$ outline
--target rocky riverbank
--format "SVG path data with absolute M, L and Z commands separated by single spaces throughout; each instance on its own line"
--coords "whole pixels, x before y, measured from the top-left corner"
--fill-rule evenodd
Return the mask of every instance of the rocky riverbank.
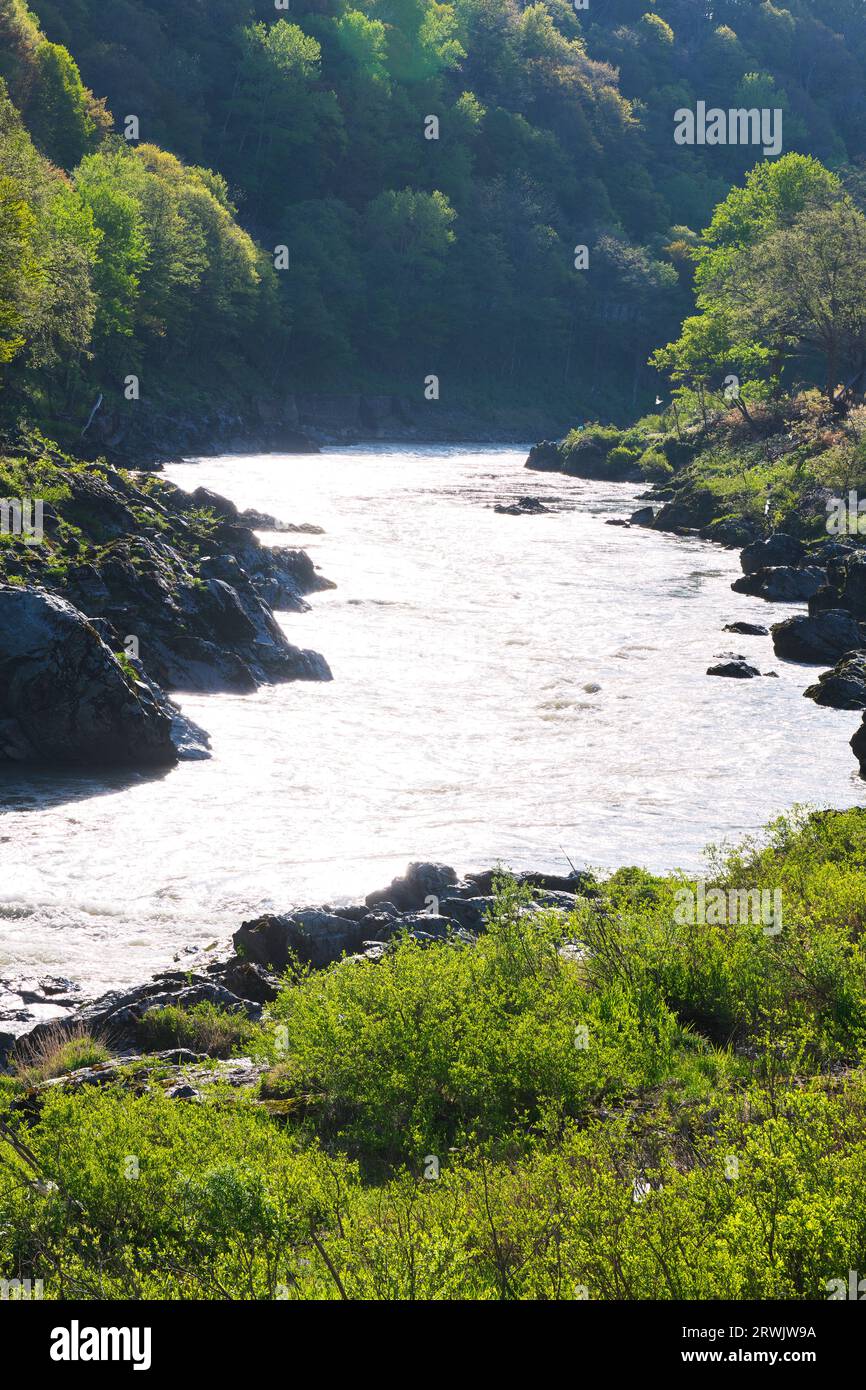
M 183 718 L 169 691 L 252 691 L 262 682 L 331 679 L 324 656 L 289 644 L 273 611 L 306 611 L 305 595 L 331 586 L 301 548 L 262 546 L 255 527 L 302 533 L 311 525 L 287 523 L 252 512 L 243 514 L 229 501 L 200 487 L 190 495 L 157 476 L 75 461 L 40 440 L 0 459 L 0 490 L 6 496 L 40 500 L 42 535 L 4 533 L 0 550 L 0 763 L 149 767 L 207 755 L 207 735 Z
M 215 405 L 206 401 L 194 410 L 167 403 L 102 401 L 80 445 L 90 458 L 105 457 L 114 465 L 153 470 L 179 458 L 237 453 L 317 453 L 323 447 L 362 443 L 465 442 L 524 445 L 545 423 L 543 410 L 508 406 L 479 408 L 403 395 L 354 392 L 342 394 L 310 392 Z
M 805 604 L 808 609 L 757 634 L 770 636 L 777 659 L 826 669 L 803 692 L 822 706 L 863 711 L 863 723 L 849 742 L 866 779 L 866 538 L 854 527 L 853 533 L 828 535 L 827 516 L 834 491 L 809 474 L 804 465 L 822 447 L 839 447 L 830 420 L 805 421 L 797 402 L 788 402 L 788 416 L 764 422 L 763 439 L 742 441 L 742 421 L 715 421 L 715 434 L 693 429 L 676 435 L 593 427 L 576 430 L 560 441 L 543 441 L 532 448 L 524 466 L 535 471 L 555 471 L 582 478 L 652 483 L 643 503 L 626 524 L 704 539 L 740 550 L 742 574 L 731 589 L 775 603 Z M 746 679 L 763 674 L 738 653 L 726 653 L 723 662 L 709 667 L 707 675 Z M 765 476 L 790 457 L 793 472 L 777 473 L 777 482 L 765 483 L 763 509 L 757 513 L 755 485 L 749 482 L 748 468 L 759 466 Z M 732 490 L 731 478 L 740 469 L 739 492 Z M 774 507 L 774 489 L 783 497 Z M 738 631 L 736 622 L 725 630 Z
M 423 944 L 449 941 L 455 946 L 472 946 L 483 932 L 494 903 L 494 882 L 504 871 L 499 867 L 461 877 L 448 865 L 412 862 L 402 876 L 356 903 L 315 905 L 279 914 L 268 914 L 241 924 L 229 944 L 220 944 L 176 958 L 176 966 L 133 989 L 108 993 L 97 999 L 81 1002 L 74 982 L 55 978 L 20 980 L 0 978 L 0 1063 L 23 1056 L 59 1031 L 82 1030 L 105 1041 L 126 1060 L 142 1051 L 142 1020 L 152 1011 L 172 1007 L 185 1010 L 206 1003 L 258 1022 L 265 1004 L 276 998 L 280 977 L 292 963 L 318 971 L 342 961 L 380 960 L 404 934 Z M 514 877 L 531 891 L 527 910 L 554 909 L 568 914 L 579 897 L 593 896 L 596 890 L 593 875 L 576 871 L 565 876 L 528 871 Z

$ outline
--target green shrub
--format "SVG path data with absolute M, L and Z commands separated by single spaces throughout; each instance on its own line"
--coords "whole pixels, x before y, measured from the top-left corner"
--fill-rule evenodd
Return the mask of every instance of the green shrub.
M 556 914 L 528 915 L 525 893 L 512 884 L 502 889 L 487 932 L 472 949 L 447 944 L 426 948 L 407 938 L 378 963 L 362 962 L 317 973 L 284 989 L 270 1013 L 286 1031 L 289 1067 L 296 1093 L 317 1097 L 320 1131 L 347 1143 L 353 1151 L 398 1159 L 441 1149 L 474 1133 L 487 1137 L 527 1134 L 533 1126 L 583 1114 L 604 1097 L 620 1096 L 663 1075 L 674 1043 L 675 1023 L 647 981 L 635 992 L 621 979 L 593 994 L 586 991 L 580 967 L 557 951 L 568 929 Z
M 673 469 L 661 449 L 651 448 L 644 451 L 639 460 L 639 467 L 644 477 L 649 481 L 661 481 L 673 475 Z

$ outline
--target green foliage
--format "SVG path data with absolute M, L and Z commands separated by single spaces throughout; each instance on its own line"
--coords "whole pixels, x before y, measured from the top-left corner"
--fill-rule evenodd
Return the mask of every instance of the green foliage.
M 653 1003 L 652 989 L 634 995 L 620 984 L 594 998 L 586 996 L 577 967 L 557 952 L 564 933 L 561 920 L 525 916 L 520 893 L 506 888 L 488 930 L 476 948 L 426 949 L 408 938 L 381 962 L 315 974 L 283 992 L 272 1016 L 287 1029 L 288 1063 L 296 1094 L 308 1096 L 326 1131 L 331 1129 L 358 1152 L 396 1158 L 431 1149 L 436 1153 L 472 1134 L 500 1138 L 521 1125 L 532 1127 L 584 1114 L 591 1104 L 652 1082 L 662 1071 L 675 1041 L 672 1020 Z M 575 1040 L 581 1025 L 592 1035 L 592 1045 L 583 1049 Z
M 272 1012 L 284 1056 L 256 1092 L 200 1082 L 198 1105 L 169 1099 L 160 1068 L 140 1064 L 116 1082 L 75 1091 L 54 1085 L 20 1108 L 18 1083 L 0 1088 L 0 1265 L 5 1277 L 44 1278 L 48 1298 L 360 1299 L 364 1300 L 821 1299 L 861 1261 L 866 1239 L 866 1101 L 861 1072 L 866 1014 L 866 812 L 855 810 L 784 817 L 748 842 L 710 852 L 707 882 L 729 891 L 766 886 L 783 893 L 784 931 L 774 937 L 747 923 L 679 925 L 674 907 L 689 881 L 621 868 L 568 918 L 527 912 L 526 896 L 504 880 L 489 932 L 477 945 L 401 943 L 378 964 L 347 962 L 288 981 Z M 4 1143 L 9 1126 L 27 1148 Z
M 138 1026 L 139 1041 L 144 1051 L 160 1051 L 175 1048 L 185 1048 L 217 1057 L 240 1055 L 258 1038 L 258 1030 L 244 1014 L 226 1011 L 211 1003 L 204 1002 L 185 1009 L 173 1005 L 151 1010 L 144 1014 Z
M 777 393 L 782 376 L 792 363 L 814 377 L 818 360 L 823 359 L 822 383 L 828 400 L 834 401 L 840 386 L 862 388 L 866 367 L 866 295 L 863 290 L 862 267 L 866 249 L 866 219 L 843 190 L 839 180 L 816 160 L 791 153 L 775 163 L 756 166 L 743 187 L 734 189 L 716 210 L 696 252 L 696 303 L 700 313 L 686 320 L 678 340 L 653 354 L 653 365 L 670 374 L 674 382 L 699 390 L 706 420 L 705 393 L 708 387 L 717 391 L 726 372 L 750 381 L 729 399 L 749 418 L 746 401 Z
M 97 1066 L 111 1060 L 111 1052 L 105 1044 L 86 1030 L 61 1027 L 25 1052 L 14 1068 L 16 1076 L 27 1085 L 32 1086 L 53 1078 L 64 1076 L 81 1068 Z
M 657 448 L 649 448 L 640 455 L 639 466 L 644 477 L 650 481 L 661 481 L 672 475 L 673 469 L 664 452 Z

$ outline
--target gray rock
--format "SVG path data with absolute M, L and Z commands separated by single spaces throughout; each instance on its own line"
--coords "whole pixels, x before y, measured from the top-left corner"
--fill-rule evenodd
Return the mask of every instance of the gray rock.
M 292 915 L 266 915 L 253 921 L 243 923 L 232 939 L 236 950 L 245 958 L 280 971 L 286 968 L 292 955 L 316 968 L 321 968 L 357 951 L 366 933 L 361 924 L 318 909 L 305 909 Z
M 379 890 L 368 895 L 365 900 L 368 907 L 375 907 L 383 903 L 393 903 L 400 912 L 418 911 L 427 906 L 427 899 L 431 897 L 439 898 L 457 883 L 457 876 L 452 867 L 432 863 L 414 862 L 409 864 L 404 877 L 395 879 L 387 889 Z
M 864 714 L 862 722 L 850 740 L 850 745 L 859 764 L 861 777 L 866 778 L 866 714 Z
M 180 1082 L 166 1091 L 166 1095 L 172 1099 L 192 1101 L 200 1101 L 202 1098 L 199 1092 L 194 1088 L 185 1082 Z
M 531 448 L 524 466 L 529 469 L 540 471 L 558 471 L 562 469 L 563 462 L 559 444 L 553 441 L 542 441 Z
M 530 496 L 522 496 L 513 503 L 508 504 L 502 503 L 495 504 L 493 509 L 496 513 L 516 516 L 546 513 L 552 511 L 537 498 Z
M 732 660 L 709 667 L 707 671 L 708 675 L 738 679 L 750 679 L 761 675 L 760 671 L 743 660 Z
M 833 664 L 845 654 L 861 647 L 863 640 L 859 626 L 850 613 L 837 609 L 831 609 L 814 614 L 793 617 L 773 626 L 772 631 L 774 650 L 780 658 L 807 664 Z
M 140 682 L 133 684 L 91 623 L 66 600 L 42 590 L 0 585 L 0 761 L 33 762 L 95 766 L 168 766 L 177 762 L 178 754 L 172 740 L 172 720 L 159 706 L 152 692 Z
M 817 683 L 808 687 L 804 693 L 806 697 L 812 699 L 819 705 L 840 709 L 866 709 L 866 652 L 854 652 L 846 655 L 832 669 L 821 674 Z
M 791 566 L 779 566 L 750 572 L 733 582 L 731 587 L 734 591 L 760 597 L 771 602 L 805 602 L 815 597 L 824 586 L 827 578 L 826 571 L 816 566 L 795 567 Z
M 446 896 L 440 900 L 440 911 L 444 917 L 456 922 L 464 929 L 477 935 L 486 929 L 488 914 L 493 904 L 493 898 L 489 896 L 457 897 Z
M 745 635 L 764 636 L 769 635 L 769 629 L 761 625 L 742 621 L 739 621 L 726 625 L 723 630 L 739 635 Z
M 741 554 L 741 564 L 744 574 L 749 575 L 767 568 L 782 566 L 796 566 L 804 555 L 805 549 L 803 543 L 796 538 L 779 531 L 767 539 L 753 542 L 745 547 Z

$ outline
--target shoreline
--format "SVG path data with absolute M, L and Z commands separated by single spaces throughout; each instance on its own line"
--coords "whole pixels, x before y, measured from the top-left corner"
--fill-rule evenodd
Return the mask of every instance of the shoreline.
M 216 941 L 206 948 L 191 948 L 186 963 L 178 952 L 171 967 L 156 971 L 136 987 L 112 989 L 90 998 L 70 999 L 78 987 L 65 990 L 66 999 L 58 998 L 59 978 L 48 977 L 50 988 L 39 991 L 39 981 L 28 981 L 18 1008 L 6 1007 L 0 1014 L 0 1073 L 21 1043 L 26 1047 L 60 1030 L 81 1027 L 106 1033 L 116 1042 L 134 1046 L 137 1022 L 152 1008 L 183 1007 L 209 1002 L 258 1020 L 263 1005 L 276 997 L 278 978 L 294 959 L 316 971 L 345 960 L 379 960 L 398 937 L 405 933 L 424 945 L 447 939 L 471 946 L 484 931 L 486 915 L 493 908 L 495 880 L 505 877 L 531 889 L 534 908 L 570 911 L 579 897 L 594 896 L 596 879 L 590 871 L 575 870 L 566 876 L 542 871 L 512 871 L 500 865 L 460 877 L 452 866 L 415 861 L 386 888 L 371 891 L 358 903 L 308 905 L 285 913 L 270 912 L 240 924 L 228 941 Z M 20 1017 L 29 1006 L 62 1010 L 51 1017 Z M 12 1022 L 27 1023 L 19 1032 L 4 1029 Z M 8 998 L 16 993 L 12 981 L 4 981 Z

